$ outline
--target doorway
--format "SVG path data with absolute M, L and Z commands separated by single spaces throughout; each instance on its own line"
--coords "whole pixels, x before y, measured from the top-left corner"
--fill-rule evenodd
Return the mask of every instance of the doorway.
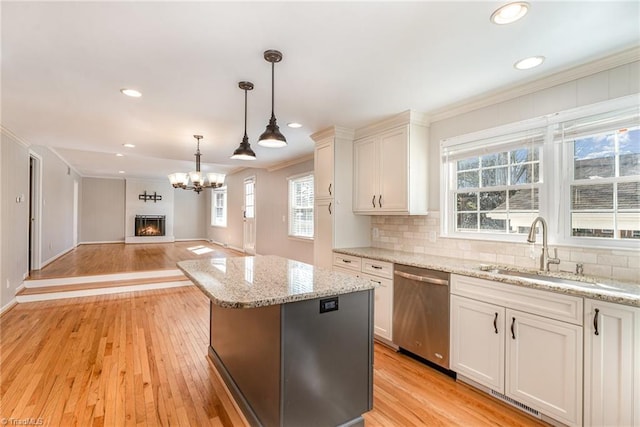
M 28 271 L 39 270 L 41 266 L 41 219 L 42 205 L 41 201 L 42 175 L 42 158 L 34 152 L 30 152 L 29 163 L 29 216 Z
M 246 254 L 252 255 L 256 255 L 256 225 L 255 192 L 256 188 L 255 184 L 256 178 L 253 176 L 245 179 L 244 182 L 244 199 L 243 222 L 243 249 Z
M 74 180 L 73 193 L 73 246 L 74 248 L 78 246 L 78 223 L 79 211 L 78 213 L 79 205 L 79 184 L 77 180 Z

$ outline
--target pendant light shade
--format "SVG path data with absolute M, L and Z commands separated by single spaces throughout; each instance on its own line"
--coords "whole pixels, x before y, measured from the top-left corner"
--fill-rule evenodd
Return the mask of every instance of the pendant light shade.
M 239 146 L 234 152 L 230 159 L 246 160 L 255 160 L 256 156 L 249 143 L 247 133 L 247 91 L 252 90 L 254 87 L 253 83 L 249 82 L 241 81 L 238 85 L 240 89 L 244 90 L 245 94 L 244 129 L 244 135 L 242 141 Z
M 205 180 L 205 176 L 201 171 L 201 165 L 200 140 L 204 137 L 201 135 L 194 135 L 194 137 L 197 141 L 197 149 L 195 154 L 196 162 L 196 170 L 188 173 L 179 172 L 168 175 L 171 185 L 175 188 L 179 188 L 187 190 L 193 190 L 198 194 L 205 188 L 217 188 L 224 185 L 225 174 L 211 173 L 207 174 L 208 182 Z
M 265 131 L 260 137 L 258 141 L 258 144 L 265 147 L 278 148 L 286 146 L 287 142 L 285 136 L 281 133 L 277 124 L 274 112 L 274 67 L 276 62 L 280 62 L 282 59 L 282 53 L 276 50 L 268 50 L 264 52 L 264 59 L 272 64 L 272 110 L 270 119 Z

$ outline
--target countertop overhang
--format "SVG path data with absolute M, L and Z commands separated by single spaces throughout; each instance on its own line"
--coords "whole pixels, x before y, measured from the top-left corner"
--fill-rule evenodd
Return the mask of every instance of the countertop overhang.
M 486 263 L 476 261 L 422 254 L 418 254 L 379 248 L 366 247 L 333 249 L 335 253 L 348 255 L 436 270 L 495 281 L 521 286 L 600 300 L 633 306 L 640 307 L 640 283 L 623 282 L 605 278 L 584 276 L 584 284 L 563 284 L 546 281 L 542 275 L 539 280 L 495 273 L 481 269 Z M 557 277 L 570 276 L 575 277 L 567 273 L 558 272 L 552 274 Z M 504 266 L 508 268 L 515 268 L 512 266 Z
M 259 256 L 203 259 L 177 262 L 178 268 L 218 306 L 225 308 L 253 308 L 287 303 L 374 289 L 374 285 L 370 281 L 342 273 L 324 269 L 301 262 L 275 256 L 263 256 Z

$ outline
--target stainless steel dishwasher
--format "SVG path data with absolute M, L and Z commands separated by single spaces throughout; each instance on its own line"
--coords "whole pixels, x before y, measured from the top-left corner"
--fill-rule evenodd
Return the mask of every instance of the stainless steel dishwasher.
M 399 347 L 423 358 L 448 370 L 449 366 L 449 273 L 395 264 L 394 276 L 393 333 L 393 340 Z

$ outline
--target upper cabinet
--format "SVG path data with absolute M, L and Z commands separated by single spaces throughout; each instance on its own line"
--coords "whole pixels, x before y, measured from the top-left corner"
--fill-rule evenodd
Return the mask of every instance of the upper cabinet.
M 427 215 L 427 158 L 428 130 L 427 121 L 424 115 L 411 111 L 407 111 L 392 118 L 356 131 L 353 154 L 354 158 L 353 169 L 354 188 L 353 193 L 353 209 L 355 213 L 371 215 L 379 214 L 390 215 Z
M 315 190 L 314 194 L 316 199 L 323 199 L 332 198 L 335 190 L 334 181 L 334 138 L 330 137 L 322 140 L 316 145 L 314 157 L 314 176 Z

